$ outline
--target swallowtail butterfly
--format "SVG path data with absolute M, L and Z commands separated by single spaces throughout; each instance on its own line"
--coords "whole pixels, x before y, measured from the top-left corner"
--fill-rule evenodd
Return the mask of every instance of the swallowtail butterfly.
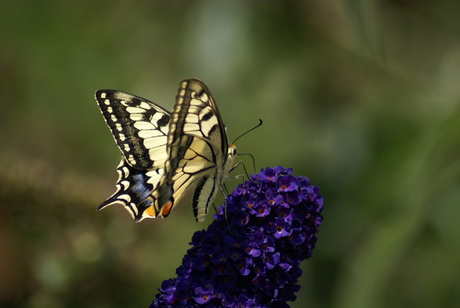
M 104 118 L 122 154 L 121 161 L 117 168 L 119 178 L 116 184 L 117 190 L 113 195 L 100 205 L 98 210 L 113 204 L 123 204 L 137 222 L 145 218 L 167 217 L 187 189 L 193 187 L 192 208 L 197 221 L 203 221 L 210 205 L 231 169 L 233 160 L 236 155 L 236 147 L 228 145 L 226 131 L 216 104 L 208 88 L 200 80 L 188 79 L 181 82 L 176 98 L 176 103 L 171 113 L 154 103 L 143 98 L 116 90 L 100 90 L 96 92 L 95 97 Z

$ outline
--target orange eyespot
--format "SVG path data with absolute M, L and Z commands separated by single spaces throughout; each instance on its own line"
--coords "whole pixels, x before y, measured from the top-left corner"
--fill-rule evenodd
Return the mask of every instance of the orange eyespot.
M 169 202 L 165 203 L 161 210 L 162 212 L 162 216 L 164 217 L 168 216 L 172 208 L 173 204 L 171 201 L 167 201 Z
M 145 211 L 148 215 L 154 218 L 156 217 L 155 211 L 153 207 L 154 206 L 149 206 Z

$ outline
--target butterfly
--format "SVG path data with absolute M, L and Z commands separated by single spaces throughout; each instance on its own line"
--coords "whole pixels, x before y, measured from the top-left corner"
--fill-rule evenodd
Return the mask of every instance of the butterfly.
M 116 184 L 117 191 L 97 208 L 102 209 L 113 204 L 122 204 L 137 222 L 147 218 L 167 217 L 186 191 L 193 189 L 192 204 L 193 213 L 198 223 L 203 221 L 219 189 L 230 173 L 236 153 L 236 146 L 228 144 L 226 130 L 216 104 L 207 86 L 197 79 L 186 79 L 181 82 L 174 107 L 171 113 L 158 105 L 141 97 L 114 90 L 99 90 L 94 94 L 102 114 L 122 154 L 121 161 L 117 168 L 119 178 Z

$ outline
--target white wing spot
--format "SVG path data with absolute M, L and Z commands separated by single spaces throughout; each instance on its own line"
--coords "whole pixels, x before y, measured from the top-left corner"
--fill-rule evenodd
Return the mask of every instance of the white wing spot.
M 139 108 L 137 107 L 128 106 L 126 109 L 127 112 L 131 114 L 139 114 L 144 110 L 139 110 Z
M 209 99 L 209 97 L 206 92 L 203 92 L 203 93 L 200 98 L 203 102 L 207 103 Z
M 155 115 L 151 117 L 151 121 L 153 122 L 157 122 L 163 118 L 163 114 L 159 113 L 156 113 Z
M 164 134 L 160 133 L 162 132 L 154 129 L 145 129 L 147 130 L 142 130 L 138 132 L 139 137 L 146 139 L 151 138 L 162 136 L 164 136 Z
M 131 113 L 129 116 L 132 121 L 139 121 L 143 119 L 143 115 L 140 113 Z
M 119 196 L 118 197 L 118 198 L 123 200 L 129 203 L 130 201 L 131 203 L 131 198 L 128 194 L 124 194 Z
M 127 190 L 129 186 L 129 182 L 127 181 L 121 181 L 119 184 L 122 186 L 123 190 Z
M 139 105 L 140 108 L 147 109 L 147 110 L 151 108 L 150 105 L 145 102 L 141 102 Z
M 189 123 L 198 124 L 199 118 L 198 120 L 198 115 L 196 114 L 187 114 L 185 121 L 187 123 Z
M 141 131 L 143 130 L 154 129 L 153 124 L 148 122 L 143 121 L 139 121 L 134 123 L 134 127 Z

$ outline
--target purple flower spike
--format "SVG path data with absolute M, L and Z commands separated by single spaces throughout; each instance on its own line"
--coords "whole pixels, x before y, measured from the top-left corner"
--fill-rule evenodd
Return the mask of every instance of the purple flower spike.
M 219 207 L 214 221 L 206 230 L 195 232 L 191 243 L 192 247 L 184 258 L 182 264 L 176 271 L 177 277 L 164 282 L 150 307 L 180 307 L 184 306 L 203 307 L 289 307 L 287 302 L 295 300 L 295 294 L 300 288 L 297 281 L 302 272 L 299 266 L 301 261 L 311 256 L 317 239 L 316 235 L 322 220 L 323 201 L 317 186 L 312 186 L 307 178 L 292 176 L 292 169 L 286 169 L 278 166 L 273 168 L 267 168 L 239 186 L 227 197 L 225 205 Z

